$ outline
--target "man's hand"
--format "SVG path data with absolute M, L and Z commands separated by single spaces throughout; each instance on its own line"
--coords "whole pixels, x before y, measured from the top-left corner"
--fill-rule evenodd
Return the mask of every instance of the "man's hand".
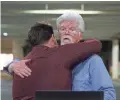
M 16 62 L 11 63 L 10 66 L 12 71 L 16 74 L 22 78 L 24 78 L 25 75 L 27 77 L 32 74 L 30 73 L 32 72 L 31 69 L 26 66 L 26 63 L 30 61 L 30 59 L 26 60 L 23 60 Z

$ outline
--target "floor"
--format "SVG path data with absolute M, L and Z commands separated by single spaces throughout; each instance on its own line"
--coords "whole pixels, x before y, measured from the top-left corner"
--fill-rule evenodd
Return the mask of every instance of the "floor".
M 1 100 L 12 100 L 12 91 L 11 93 L 12 89 L 12 81 L 3 79 L 1 81 Z M 120 80 L 116 81 L 113 81 L 117 94 L 117 100 L 120 100 Z

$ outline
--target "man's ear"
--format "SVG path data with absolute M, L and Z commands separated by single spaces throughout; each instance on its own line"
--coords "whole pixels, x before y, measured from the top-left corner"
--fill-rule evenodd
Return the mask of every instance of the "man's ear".
M 53 34 L 52 35 L 50 40 L 52 41 L 55 41 L 55 38 Z
M 51 43 L 51 40 L 52 42 L 54 38 L 53 33 L 51 37 L 48 42 L 49 43 Z
M 79 35 L 80 36 L 80 40 L 84 39 L 83 38 L 83 33 L 80 32 Z
M 83 33 L 79 32 L 79 36 L 76 38 L 78 38 L 77 42 L 78 42 L 83 39 L 82 34 Z
M 52 35 L 53 40 L 55 38 L 53 34 Z

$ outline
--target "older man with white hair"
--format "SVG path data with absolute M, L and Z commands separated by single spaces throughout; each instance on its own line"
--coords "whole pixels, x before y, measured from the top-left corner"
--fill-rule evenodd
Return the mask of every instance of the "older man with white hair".
M 78 66 L 72 71 L 73 79 L 73 83 L 72 90 L 75 91 L 104 91 L 104 100 L 116 100 L 116 95 L 115 90 L 113 86 L 112 80 L 100 56 L 96 55 L 93 55 L 81 63 L 79 63 L 75 66 Z M 78 36 L 82 41 L 83 37 L 82 35 L 83 35 L 85 28 L 84 20 L 83 20 L 82 16 L 77 13 L 73 12 L 66 12 L 66 13 L 60 16 L 57 20 L 57 27 L 60 34 L 61 42 L 62 45 L 70 43 L 74 43 L 72 36 L 72 35 L 77 34 Z
M 96 55 L 93 55 L 89 57 L 89 58 L 82 62 L 79 62 L 75 65 L 73 66 L 77 66 L 72 70 L 72 80 L 73 78 L 72 85 L 72 91 L 104 91 L 104 100 L 116 100 L 116 95 L 115 90 L 113 85 L 112 80 L 100 56 Z M 60 34 L 61 44 L 62 45 L 71 43 L 75 43 L 75 37 L 74 39 L 73 37 L 75 33 L 77 37 L 76 39 L 79 38 L 79 40 L 81 39 L 81 41 L 80 41 L 76 41 L 79 42 L 83 41 L 83 36 L 82 36 L 84 32 L 85 28 L 84 21 L 82 17 L 82 16 L 75 12 L 68 11 L 62 15 L 57 19 L 57 26 L 59 34 Z M 17 74 L 22 77 L 27 76 L 28 76 L 31 74 L 31 70 L 25 65 L 25 61 L 26 62 L 30 60 L 24 61 L 26 60 L 22 60 L 20 61 L 11 63 L 9 66 L 8 70 L 11 72 L 13 71 Z

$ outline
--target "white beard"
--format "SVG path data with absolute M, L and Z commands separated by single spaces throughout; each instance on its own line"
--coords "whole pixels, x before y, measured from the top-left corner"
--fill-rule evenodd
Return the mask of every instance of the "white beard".
M 61 45 L 63 45 L 73 43 L 73 39 L 70 37 L 72 36 L 66 35 L 62 37 L 61 40 Z

